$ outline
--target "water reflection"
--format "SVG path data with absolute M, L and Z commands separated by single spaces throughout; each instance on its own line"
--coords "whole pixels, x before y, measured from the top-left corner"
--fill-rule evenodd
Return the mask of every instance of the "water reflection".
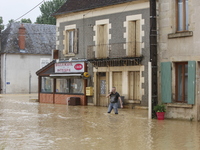
M 106 114 L 107 108 L 102 107 L 84 106 L 72 106 L 68 107 L 65 105 L 41 104 L 29 101 L 30 98 L 34 98 L 35 95 L 32 96 L 28 95 L 14 95 L 12 96 L 2 96 L 0 99 L 0 149 L 5 149 L 9 150 L 22 149 L 36 150 L 40 149 L 45 150 L 62 150 L 69 149 L 78 150 L 82 149 L 87 150 L 100 150 L 104 149 L 115 150 L 119 149 L 122 150 L 158 150 L 162 149 L 171 150 L 187 150 L 189 149 L 196 150 L 200 149 L 199 144 L 200 137 L 199 133 L 199 123 L 186 121 L 165 120 L 163 121 L 151 120 L 147 119 L 147 110 L 131 110 L 125 109 L 119 110 L 119 115 L 111 114 Z

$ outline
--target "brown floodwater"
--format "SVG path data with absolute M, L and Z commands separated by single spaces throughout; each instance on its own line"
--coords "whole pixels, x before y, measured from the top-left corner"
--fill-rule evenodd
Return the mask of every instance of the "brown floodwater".
M 120 109 L 118 115 L 113 114 L 115 113 L 107 114 L 107 107 L 83 106 L 68 106 L 64 105 L 42 104 L 33 101 L 32 99 L 37 98 L 37 95 L 1 95 L 0 100 L 0 150 L 162 150 L 200 150 L 200 126 L 197 122 L 170 120 L 159 121 L 157 120 L 147 120 L 147 110 L 125 109 Z

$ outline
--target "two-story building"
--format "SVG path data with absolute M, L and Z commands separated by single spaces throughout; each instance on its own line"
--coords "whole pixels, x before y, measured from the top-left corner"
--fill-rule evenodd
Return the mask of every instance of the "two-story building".
M 109 100 L 104 97 L 108 94 L 112 87 L 116 87 L 121 96 L 125 96 L 125 102 L 131 104 L 131 109 L 134 103 L 135 104 L 143 106 L 147 106 L 148 88 L 148 72 L 149 50 L 149 0 L 92 0 L 82 1 L 74 0 L 68 0 L 54 15 L 57 20 L 57 48 L 59 51 L 59 58 L 54 65 L 54 69 L 56 69 L 56 65 L 64 65 L 61 63 L 81 63 L 85 60 L 85 71 L 89 72 L 92 77 L 82 80 L 77 80 L 76 87 L 81 87 L 79 84 L 83 82 L 83 87 L 93 87 L 94 91 L 94 95 L 86 98 L 85 102 L 88 104 L 102 106 L 108 106 Z M 67 82 L 68 78 L 76 79 L 73 74 L 77 74 L 73 71 L 67 71 L 60 73 L 60 77 L 57 73 L 57 80 L 62 77 L 63 81 L 61 82 Z M 79 90 L 80 93 L 74 93 L 69 91 L 63 91 L 62 94 L 79 96 L 76 94 L 81 94 L 86 95 L 85 90 Z M 56 92 L 57 88 L 53 90 Z
M 35 74 L 36 71 L 44 66 L 50 62 L 52 58 L 51 53 L 56 47 L 56 27 L 57 26 L 53 25 L 31 24 L 27 23 L 22 24 L 17 22 L 12 23 L 2 32 L 0 44 L 1 44 L 0 58 L 0 70 L 1 68 L 0 76 L 1 88 L 1 93 L 6 94 L 20 94 L 37 93 L 38 89 L 38 78 Z
M 191 1 L 187 0 L 171 0 L 165 1 L 159 0 L 159 13 L 158 22 L 159 36 L 158 40 L 159 54 L 159 81 L 160 90 L 159 94 L 162 102 L 166 103 L 167 107 L 166 118 L 179 118 L 183 119 L 198 120 L 200 119 L 199 112 L 200 105 L 199 100 L 200 96 L 199 94 L 200 86 L 199 77 L 200 57 L 200 53 L 199 49 L 200 45 L 199 39 L 200 33 L 199 24 L 199 15 L 200 1 L 196 0 Z

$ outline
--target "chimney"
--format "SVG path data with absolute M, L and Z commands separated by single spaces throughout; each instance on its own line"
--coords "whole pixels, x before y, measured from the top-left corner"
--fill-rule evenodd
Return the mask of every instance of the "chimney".
M 18 36 L 18 40 L 19 48 L 20 50 L 24 50 L 25 48 L 25 38 L 26 30 L 23 24 L 22 23 L 19 29 Z

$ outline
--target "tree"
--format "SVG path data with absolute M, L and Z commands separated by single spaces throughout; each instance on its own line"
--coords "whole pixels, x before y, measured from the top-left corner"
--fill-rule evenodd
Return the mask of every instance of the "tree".
M 13 20 L 15 19 L 12 19 L 8 21 L 9 23 L 10 24 L 16 21 Z
M 22 18 L 20 22 L 23 23 L 32 23 L 32 22 L 29 17 L 28 19 L 23 18 L 23 20 Z
M 66 0 L 51 0 L 53 1 L 48 1 L 43 3 L 40 8 L 41 14 L 38 18 L 37 16 L 36 23 L 41 24 L 49 24 L 56 25 L 56 19 L 51 15 L 54 13 L 64 4 L 65 1 L 66 3 Z
M 4 28 L 3 22 L 3 18 L 1 16 L 0 19 L 0 30 L 3 30 Z

